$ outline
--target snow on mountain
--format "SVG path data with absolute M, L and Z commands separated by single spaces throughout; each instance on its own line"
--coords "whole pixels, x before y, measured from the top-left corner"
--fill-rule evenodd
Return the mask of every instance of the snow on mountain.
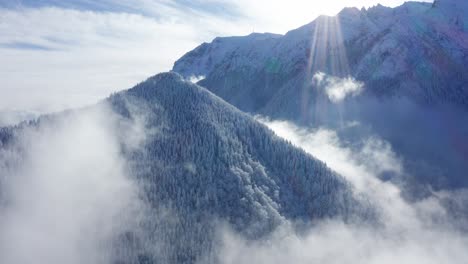
M 216 223 L 225 223 L 249 238 L 255 239 L 267 234 L 280 224 L 311 221 L 326 218 L 339 218 L 349 222 L 355 219 L 373 219 L 374 213 L 367 201 L 354 194 L 351 186 L 339 175 L 332 171 L 323 163 L 277 136 L 270 130 L 200 86 L 190 83 L 175 73 L 163 73 L 150 78 L 131 89 L 113 95 L 101 104 L 108 104 L 121 117 L 121 125 L 116 130 L 120 138 L 131 138 L 134 132 L 126 124 L 142 120 L 146 139 L 139 148 L 131 148 L 122 143 L 121 150 L 129 163 L 133 177 L 143 189 L 142 197 L 148 204 L 149 216 L 141 223 L 142 231 L 124 234 L 119 243 L 123 248 L 117 251 L 119 256 L 128 263 L 142 263 L 195 263 L 201 257 L 207 257 L 216 244 L 214 231 Z M 63 113 L 20 124 L 14 128 L 3 128 L 0 132 L 0 140 L 4 150 L 14 145 L 15 141 L 30 128 L 46 126 L 56 119 L 67 118 L 67 114 Z
M 256 89 L 264 89 L 260 86 L 270 86 L 263 92 L 259 92 L 265 97 L 275 97 L 282 89 L 288 89 L 288 82 L 298 77 L 306 87 L 309 76 L 318 71 L 337 76 L 351 75 L 360 80 L 366 82 L 368 92 L 376 94 L 406 96 L 419 102 L 452 102 L 466 107 L 468 103 L 468 91 L 466 90 L 468 57 L 468 36 L 466 30 L 466 2 L 459 0 L 443 0 L 434 7 L 429 3 L 408 2 L 393 9 L 379 5 L 368 9 L 346 8 L 335 17 L 321 16 L 311 23 L 290 32 L 283 36 L 276 36 L 255 34 L 241 38 L 217 38 L 210 44 L 206 43 L 185 55 L 174 64 L 173 71 L 178 72 L 185 76 L 202 75 L 208 77 L 201 84 L 211 89 L 227 86 L 223 90 L 215 93 L 238 106 L 242 110 L 255 111 L 268 106 L 269 100 L 257 102 L 255 106 L 236 104 L 237 97 L 241 97 L 250 86 L 238 88 L 252 82 L 251 76 L 257 80 L 263 78 L 261 83 L 256 84 Z M 243 71 L 251 75 L 244 79 Z M 260 41 L 258 36 L 263 36 Z
M 394 148 L 403 158 L 410 173 L 418 182 L 438 188 L 468 187 L 466 172 L 468 168 L 468 146 L 462 142 L 468 142 L 468 112 L 468 61 L 467 2 L 463 0 L 441 0 L 434 3 L 408 2 L 394 9 L 378 5 L 367 9 L 345 8 L 335 17 L 321 16 L 310 23 L 281 36 L 264 34 L 261 42 L 250 36 L 236 38 L 237 45 L 228 38 L 218 38 L 212 43 L 205 43 L 182 57 L 174 64 L 173 71 L 181 73 L 186 78 L 197 74 L 205 77 L 198 83 L 241 110 L 270 117 L 276 119 L 289 120 L 308 127 L 329 127 L 338 131 L 347 141 L 357 142 L 375 134 L 390 142 Z M 326 95 L 327 87 L 322 87 L 313 78 L 319 73 L 345 83 L 350 80 L 363 85 L 361 94 L 335 102 Z M 345 124 L 357 122 L 361 125 L 347 128 Z

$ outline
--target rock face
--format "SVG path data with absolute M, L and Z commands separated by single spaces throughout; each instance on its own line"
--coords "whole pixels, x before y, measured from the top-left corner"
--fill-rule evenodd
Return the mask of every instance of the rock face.
M 332 171 L 323 163 L 274 135 L 270 130 L 200 86 L 184 81 L 180 75 L 173 73 L 163 73 L 155 76 L 129 90 L 113 95 L 105 101 L 124 120 L 140 119 L 139 113 L 144 115 L 147 140 L 140 148 L 129 149 L 122 145 L 122 151 L 129 162 L 132 174 L 143 189 L 143 197 L 149 206 L 149 214 L 141 224 L 142 231 L 123 235 L 119 250 L 120 258 L 127 263 L 194 263 L 202 257 L 214 262 L 210 257 L 215 244 L 215 227 L 220 223 L 224 223 L 251 239 L 263 236 L 279 225 L 288 222 L 307 222 L 324 218 L 336 217 L 349 221 L 355 218 L 370 219 L 373 215 L 370 205 L 364 199 L 354 196 L 352 188 L 343 178 Z M 14 141 L 15 129 L 3 129 L 0 138 L 4 147 Z M 123 126 L 119 133 L 127 138 L 132 132 Z M 39 126 L 50 121 L 44 120 L 30 125 Z M 24 125 L 16 130 L 28 128 Z
M 418 180 L 438 188 L 468 186 L 468 178 L 465 173 L 468 168 L 468 146 L 459 142 L 468 142 L 468 119 L 468 10 L 466 0 L 441 0 L 437 4 L 409 2 L 395 8 L 388 8 L 380 5 L 367 9 L 346 8 L 335 17 L 321 16 L 311 23 L 289 32 L 283 36 L 267 34 L 253 34 L 245 37 L 217 38 L 211 43 L 205 43 L 182 57 L 174 64 L 173 71 L 181 73 L 185 77 L 204 76 L 198 83 L 242 110 L 276 119 L 285 119 L 310 127 L 324 126 L 339 130 L 343 137 L 354 137 L 369 130 L 390 142 L 398 154 L 402 155 L 411 174 Z M 354 80 L 363 84 L 363 93 L 339 103 L 331 101 L 314 79 L 319 72 L 325 75 Z M 346 123 L 360 123 L 351 131 L 347 128 Z

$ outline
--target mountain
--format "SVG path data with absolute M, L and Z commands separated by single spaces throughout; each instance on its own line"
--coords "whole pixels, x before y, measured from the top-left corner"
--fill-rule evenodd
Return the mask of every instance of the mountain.
M 396 8 L 390 8 L 379 5 L 368 9 L 346 8 L 335 17 L 321 16 L 309 24 L 281 35 L 255 33 L 244 37 L 215 38 L 211 43 L 204 43 L 175 62 L 173 70 L 188 78 L 195 76 L 203 79 L 197 82 L 241 110 L 275 119 L 288 120 L 311 128 L 326 127 L 334 129 L 347 141 L 357 143 L 374 134 L 390 142 L 395 151 L 403 157 L 407 169 L 412 178 L 423 185 L 428 184 L 436 189 L 468 187 L 466 172 L 468 168 L 468 101 L 468 6 L 464 0 L 441 0 L 433 3 L 408 2 Z M 346 97 L 338 102 L 327 93 L 327 89 L 350 84 L 364 86 L 360 94 Z M 347 124 L 360 124 L 353 127 Z
M 287 222 L 296 223 L 312 221 L 325 218 L 339 218 L 349 222 L 355 219 L 371 220 L 375 215 L 370 205 L 363 197 L 355 196 L 352 187 L 339 175 L 331 170 L 323 163 L 277 136 L 266 127 L 200 86 L 186 81 L 177 73 L 163 73 L 150 78 L 131 89 L 112 95 L 101 104 L 109 104 L 122 120 L 135 120 L 144 115 L 145 122 L 144 129 L 148 137 L 141 147 L 129 148 L 122 144 L 121 150 L 129 162 L 133 176 L 143 190 L 143 199 L 148 202 L 150 214 L 141 224 L 142 231 L 123 234 L 116 254 L 125 263 L 196 263 L 200 258 L 209 256 L 216 244 L 215 229 L 217 223 L 225 223 L 249 239 L 257 239 L 267 234 L 279 225 Z M 43 117 L 36 121 L 23 124 L 15 128 L 3 128 L 0 132 L 0 144 L 6 148 L 15 141 L 15 135 L 30 127 L 43 126 L 57 118 L 67 117 L 64 113 L 55 116 Z M 116 130 L 122 137 L 131 137 L 133 132 L 125 125 Z
M 283 108 L 288 106 L 288 111 L 297 116 L 301 115 L 301 109 L 295 102 L 304 94 L 303 90 L 311 88 L 307 81 L 316 72 L 320 71 L 334 76 L 343 77 L 350 75 L 365 82 L 369 93 L 388 96 L 406 96 L 418 102 L 452 102 L 467 107 L 468 103 L 467 78 L 466 74 L 468 62 L 468 22 L 466 14 L 466 3 L 461 0 L 443 0 L 434 7 L 428 3 L 409 2 L 393 9 L 379 5 L 368 9 L 346 8 L 335 17 L 321 16 L 311 23 L 287 33 L 283 36 L 255 33 L 245 37 L 216 38 L 212 43 L 204 43 L 175 62 L 173 71 L 181 73 L 184 77 L 197 76 L 206 77 L 200 83 L 243 110 L 276 115 L 280 117 L 287 116 Z M 285 96 L 290 103 L 285 103 Z M 278 109 L 278 105 L 284 106 Z

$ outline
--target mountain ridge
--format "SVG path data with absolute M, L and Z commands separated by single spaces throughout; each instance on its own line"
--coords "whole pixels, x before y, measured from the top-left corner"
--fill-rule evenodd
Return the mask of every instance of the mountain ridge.
M 207 77 L 199 83 L 211 90 L 224 85 L 220 77 L 221 71 L 226 72 L 227 78 L 239 71 L 249 71 L 256 75 L 265 76 L 275 82 L 274 76 L 268 72 L 268 64 L 277 63 L 281 73 L 293 78 L 300 72 L 306 72 L 310 76 L 315 72 L 320 71 L 340 77 L 352 76 L 359 80 L 366 81 L 366 92 L 388 95 L 397 94 L 423 103 L 450 101 L 466 107 L 468 103 L 468 93 L 463 84 L 467 81 L 463 74 L 468 64 L 467 50 L 468 38 L 466 31 L 466 18 L 457 20 L 459 25 L 449 19 L 452 13 L 460 14 L 460 10 L 448 13 L 445 2 L 441 1 L 440 7 L 431 7 L 430 3 L 409 2 L 392 9 L 378 6 L 364 10 L 353 8 L 344 9 L 335 17 L 321 16 L 312 22 L 289 32 L 281 37 L 264 35 L 264 39 L 259 41 L 249 36 L 244 37 L 246 43 L 239 45 L 230 42 L 228 38 L 217 38 L 210 44 L 205 43 L 182 57 L 174 63 L 173 71 L 181 73 L 185 78 L 193 75 Z M 231 94 L 214 92 L 245 111 L 255 111 L 263 107 L 261 102 L 255 107 L 243 108 L 241 104 L 236 104 L 234 99 L 241 91 Z M 446 80 L 451 80 L 447 89 L 441 89 Z M 277 88 L 270 88 L 270 92 L 276 93 L 275 89 L 281 89 L 281 82 Z M 407 74 L 413 67 L 417 67 L 413 74 Z M 388 89 L 380 88 L 384 83 Z

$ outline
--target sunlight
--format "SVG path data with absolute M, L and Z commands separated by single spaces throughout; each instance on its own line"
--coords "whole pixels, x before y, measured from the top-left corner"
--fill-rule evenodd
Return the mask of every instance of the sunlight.
M 248 17 L 253 18 L 255 24 L 253 29 L 261 33 L 265 31 L 283 34 L 292 29 L 308 23 L 321 15 L 333 16 L 340 12 L 344 7 L 356 7 L 360 9 L 363 7 L 368 8 L 377 5 L 377 3 L 390 7 L 394 7 L 403 4 L 406 0 L 329 0 L 325 1 L 309 0 L 295 0 L 281 1 L 259 0 L 254 1 L 248 0 L 237 0 L 236 3 L 242 7 L 242 12 L 245 12 Z M 430 2 L 433 0 L 419 0 L 423 2 Z
M 324 72 L 332 76 L 345 77 L 351 74 L 346 51 L 344 44 L 344 39 L 341 27 L 340 16 L 333 17 L 325 16 L 321 16 L 312 25 L 308 63 L 307 62 L 306 80 L 312 81 L 317 72 Z M 327 105 L 328 100 L 326 96 L 320 96 L 319 92 L 306 87 L 303 91 L 302 102 L 302 111 L 304 120 L 315 123 L 326 118 L 327 114 Z M 338 119 L 341 120 L 342 118 L 341 110 L 339 109 L 339 114 Z
M 318 71 L 323 71 L 336 76 L 345 76 L 350 74 L 348 61 L 346 51 L 344 45 L 344 41 L 341 29 L 341 24 L 338 16 L 336 17 L 320 16 L 315 22 L 313 26 L 308 65 L 308 73 L 312 75 Z
M 257 22 L 256 23 L 260 30 L 271 31 L 277 33 L 284 33 L 288 30 L 295 28 L 308 23 L 320 15 L 327 15 L 332 16 L 337 14 L 342 9 L 350 3 L 338 0 L 318 1 L 303 0 L 279 1 L 258 0 L 260 1 L 250 1 L 242 0 L 248 8 L 246 11 L 252 17 L 256 17 Z

